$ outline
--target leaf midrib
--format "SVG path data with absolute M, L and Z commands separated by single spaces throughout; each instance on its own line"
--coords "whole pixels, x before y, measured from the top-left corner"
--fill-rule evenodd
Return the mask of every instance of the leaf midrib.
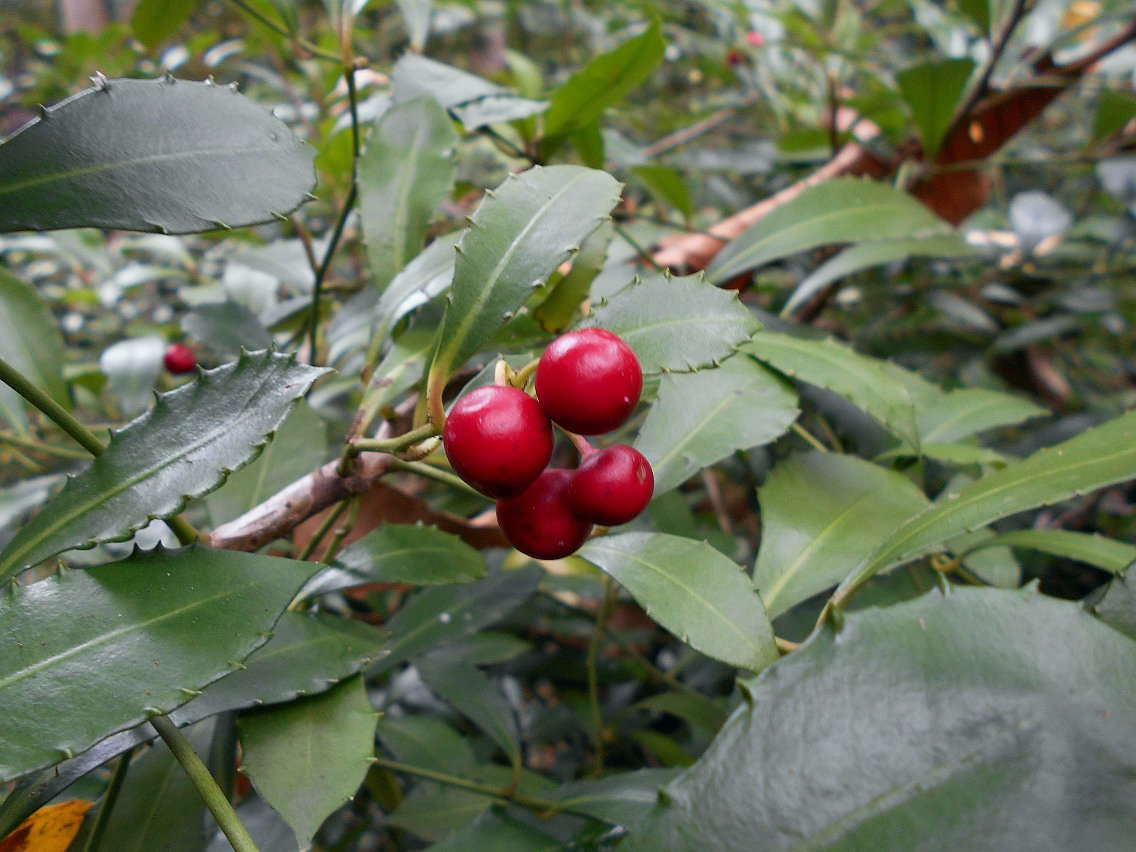
M 744 385 L 741 381 L 733 383 L 727 390 L 724 397 L 715 407 L 709 410 L 694 426 L 687 430 L 685 439 L 675 444 L 670 451 L 663 456 L 654 467 L 660 472 L 665 471 L 672 458 L 683 448 L 691 444 L 695 436 L 703 430 L 710 421 L 716 418 L 719 413 L 737 399 L 734 392 Z

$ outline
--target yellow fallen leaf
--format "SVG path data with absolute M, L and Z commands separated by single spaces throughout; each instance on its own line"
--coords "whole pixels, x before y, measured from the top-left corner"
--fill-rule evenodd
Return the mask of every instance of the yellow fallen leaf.
M 0 852 L 65 852 L 79 831 L 85 815 L 94 803 L 84 800 L 73 800 L 42 807 L 25 820 L 19 827 L 0 842 Z

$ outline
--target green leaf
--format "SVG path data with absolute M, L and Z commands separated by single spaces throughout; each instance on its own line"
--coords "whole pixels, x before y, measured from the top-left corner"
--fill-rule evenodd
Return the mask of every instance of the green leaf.
M 853 349 L 830 339 L 820 341 L 798 338 L 782 333 L 760 332 L 742 349 L 777 370 L 793 378 L 833 391 L 864 410 L 912 447 L 919 444 L 914 404 L 908 387 L 893 374 L 886 363 L 857 353 Z
M 760 326 L 748 309 L 738 301 L 737 294 L 710 285 L 702 274 L 680 277 L 662 273 L 636 282 L 622 289 L 596 307 L 584 325 L 603 327 L 621 336 L 635 350 L 646 373 L 688 371 L 715 364 L 729 356 L 737 345 L 749 338 Z
M 688 220 L 694 216 L 694 202 L 690 189 L 681 172 L 671 166 L 652 164 L 633 166 L 631 170 L 646 186 L 659 199 L 672 206 Z
M 977 24 L 983 33 L 989 32 L 991 23 L 991 0 L 958 0 L 959 8 L 963 13 Z
M 454 155 L 458 137 L 446 112 L 432 97 L 419 97 L 390 107 L 367 136 L 364 153 L 359 160 L 359 213 L 374 282 L 382 290 L 404 266 L 422 250 L 428 226 L 438 206 L 450 193 L 455 172 Z
M 336 564 L 358 577 L 358 583 L 375 582 L 394 582 L 427 585 L 470 582 L 486 576 L 487 568 L 484 557 L 476 550 L 454 535 L 433 527 L 414 525 L 383 524 L 376 530 L 343 550 L 336 559 Z
M 440 841 L 456 832 L 463 831 L 490 807 L 492 801 L 487 797 L 463 790 L 436 784 L 420 785 L 410 792 L 398 807 L 385 818 L 386 823 L 431 842 Z
M 841 582 L 855 566 L 862 554 L 874 550 L 902 523 L 925 508 L 929 501 L 906 477 L 853 456 L 818 451 L 791 456 L 777 464 L 758 493 L 762 522 L 761 544 L 754 573 L 754 582 L 772 619 L 810 597 Z
M 364 393 L 360 409 L 365 412 L 366 422 L 373 422 L 375 417 L 386 405 L 394 403 L 399 396 L 419 382 L 426 370 L 426 365 L 434 350 L 435 334 L 433 329 L 426 327 L 413 327 L 398 337 L 377 366 Z
M 580 158 L 582 164 L 592 168 L 601 169 L 605 166 L 604 140 L 599 122 L 597 121 L 580 128 L 571 135 L 570 139 Z
M 471 132 L 484 126 L 527 118 L 544 112 L 548 107 L 547 102 L 528 99 L 467 72 L 413 53 L 406 53 L 396 62 L 392 75 L 394 103 L 401 103 L 423 94 L 433 97 Z
M 473 217 L 459 245 L 450 302 L 441 329 L 430 376 L 447 377 L 453 369 L 473 355 L 520 308 L 535 288 L 541 286 L 560 264 L 578 250 L 582 241 L 602 223 L 619 198 L 620 184 L 605 173 L 576 166 L 559 165 L 534 168 L 509 178 L 495 191 L 488 193 Z
M 1101 91 L 1093 127 L 1093 138 L 1099 140 L 1109 137 L 1123 129 L 1136 115 L 1136 96 L 1131 93 L 1112 89 L 1105 89 Z
M 132 762 L 116 799 L 98 849 L 116 852 L 147 852 L 158 849 L 168 852 L 199 852 L 204 848 L 205 804 L 193 783 L 163 741 L 158 742 Z M 206 755 L 213 737 L 214 723 L 206 722 L 183 732 L 200 757 Z
M 712 282 L 721 283 L 751 269 L 812 248 L 837 243 L 937 235 L 948 232 L 949 226 L 913 197 L 889 185 L 858 178 L 836 178 L 806 189 L 794 199 L 762 218 L 724 248 L 706 271 Z
M 560 788 L 550 797 L 565 807 L 588 814 L 597 819 L 621 825 L 634 833 L 658 802 L 659 791 L 681 774 L 677 770 L 652 768 L 611 775 L 600 779 L 572 783 Z
M 930 162 L 937 154 L 975 68 L 975 62 L 970 57 L 937 59 L 910 67 L 895 74 L 901 95 L 911 110 L 912 116 L 922 138 L 925 158 Z
M 1136 639 L 1136 587 L 1128 576 L 1133 568 L 1129 565 L 1127 570 L 1112 579 L 1105 588 L 1103 596 L 1092 608 L 1093 613 L 1104 622 L 1132 639 Z
M 655 491 L 658 495 L 677 486 L 701 470 L 733 453 L 771 442 L 787 430 L 799 414 L 796 392 L 787 382 L 748 356 L 740 355 L 727 360 L 719 368 L 683 374 L 665 374 L 660 381 L 658 396 L 652 405 L 634 446 L 651 462 L 655 477 Z
M 851 246 L 825 262 L 800 282 L 781 310 L 781 315 L 786 316 L 808 302 L 829 285 L 858 271 L 915 257 L 942 258 L 951 259 L 976 256 L 979 252 L 960 235 L 954 233 L 920 238 L 898 238 L 865 241 Z
M 83 571 L 67 571 L 0 597 L 0 623 L 5 625 L 5 641 L 0 646 L 0 699 L 8 718 L 0 733 L 0 781 L 57 762 L 84 750 L 110 734 L 140 724 L 153 712 L 166 713 L 187 702 L 204 686 L 232 671 L 268 638 L 268 631 L 315 566 L 300 561 L 194 547 L 173 551 L 139 552 L 124 561 Z
M 916 421 L 921 442 L 948 443 L 957 441 L 991 429 L 1017 424 L 1030 419 L 1049 414 L 1049 411 L 1024 398 L 980 388 L 963 388 L 944 393 L 938 387 L 930 386 L 930 392 L 913 391 L 912 395 L 916 410 Z
M 268 351 L 243 355 L 240 361 L 201 374 L 200 379 L 158 397 L 154 408 L 113 435 L 107 449 L 85 470 L 73 478 L 17 535 L 0 556 L 0 576 L 11 575 L 66 550 L 90 547 L 101 542 L 127 539 L 154 518 L 178 513 L 191 498 L 202 496 L 222 483 L 227 474 L 252 460 L 314 380 L 327 371 L 297 363 L 293 356 Z
M 513 766 L 520 767 L 522 760 L 515 715 L 498 686 L 459 652 L 444 650 L 423 656 L 415 661 L 415 667 L 428 687 L 476 725 L 504 752 Z
M 752 588 L 749 579 L 739 566 L 705 543 L 670 535 L 651 533 L 626 533 L 590 540 L 577 554 L 602 569 L 625 588 L 656 622 L 702 653 L 732 665 L 758 672 L 779 657 L 772 630 L 760 600 Z
M 274 439 L 252 462 L 229 476 L 223 486 L 207 497 L 207 504 L 214 527 L 229 522 L 264 502 L 269 497 L 321 465 L 326 459 L 328 447 L 326 425 L 306 401 L 301 400 L 276 431 Z
M 432 587 L 419 592 L 388 621 L 387 627 L 392 637 L 379 653 L 379 660 L 367 670 L 371 673 L 384 671 L 444 644 L 465 639 L 502 618 L 525 601 L 536 589 L 542 575 L 541 569 L 535 567 L 516 571 L 499 571 L 473 583 Z
M 662 60 L 666 45 L 657 19 L 640 35 L 630 39 L 611 52 L 596 57 L 561 86 L 553 95 L 544 124 L 543 152 L 547 157 L 562 140 L 577 131 L 601 119 L 606 109 L 622 100 L 648 78 Z
M 1090 534 L 1058 529 L 1022 529 L 997 534 L 980 543 L 971 552 L 992 547 L 1007 547 L 1034 550 L 1062 558 L 1076 560 L 1115 574 L 1121 572 L 1136 560 L 1136 546 L 1095 534 Z
M 176 35 L 182 26 L 197 7 L 199 0 L 141 0 L 135 9 L 131 21 L 131 26 L 135 35 L 147 49 L 152 51 Z
M 383 291 L 374 310 L 374 329 L 368 333 L 385 339 L 396 322 L 406 313 L 449 287 L 452 282 L 457 254 L 454 248 L 465 232 L 456 232 L 437 238 L 403 268 Z
M 483 852 L 559 852 L 565 848 L 563 843 L 522 820 L 503 813 L 489 812 L 473 823 L 430 847 L 433 852 L 467 852 L 474 849 Z
M 441 772 L 463 774 L 476 764 L 477 759 L 472 749 L 469 739 L 460 734 L 449 724 L 441 719 L 428 716 L 413 716 L 399 717 L 385 714 L 378 724 L 377 735 L 384 748 L 400 762 Z
M 231 301 L 221 303 L 201 305 L 183 317 L 181 323 L 183 331 L 192 339 L 204 345 L 217 355 L 225 359 L 238 358 L 242 349 L 251 351 L 266 349 L 272 345 L 273 338 L 257 316 L 244 305 Z
M 259 793 L 289 823 L 302 849 L 310 846 L 313 836 L 327 816 L 349 802 L 364 779 L 374 753 L 374 736 L 378 715 L 370 704 L 363 678 L 355 677 L 318 696 L 267 709 L 245 712 L 239 719 L 243 769 Z
M 0 356 L 67 410 L 71 408 L 71 398 L 62 374 L 64 346 L 62 337 L 52 316 L 34 288 L 0 267 Z M 27 432 L 26 402 L 7 385 L 0 384 L 0 417 L 19 431 Z
M 945 596 L 936 591 L 910 602 L 849 615 L 840 633 L 827 629 L 744 686 L 749 698 L 697 763 L 666 789 L 648 821 L 622 844 L 631 850 L 750 848 L 757 837 L 763 849 L 1058 848 L 1123 849 L 1136 829 L 1136 743 L 1126 732 L 1136 729 L 1136 644 L 1093 618 L 1077 604 L 1046 598 L 1035 592 L 960 588 Z
M 570 271 L 554 284 L 549 294 L 533 312 L 533 316 L 546 332 L 559 333 L 569 326 L 574 318 L 580 305 L 588 295 L 592 284 L 606 263 L 609 247 L 614 235 L 614 229 L 609 225 L 602 225 L 584 240 L 579 251 L 573 259 Z
M 425 45 L 429 34 L 431 13 L 433 4 L 431 0 L 395 0 L 403 16 L 405 28 L 409 37 L 412 50 L 416 53 L 421 53 Z
M 43 230 L 89 226 L 170 233 L 187 233 L 266 222 L 297 208 L 314 184 L 314 150 L 261 106 L 224 86 L 176 80 L 110 80 L 60 103 L 0 145 L 0 231 Z
M 1041 450 L 1024 460 L 1014 462 L 957 490 L 950 489 L 926 510 L 912 519 L 862 562 L 861 566 L 843 582 L 836 595 L 843 596 L 872 575 L 932 552 L 945 541 L 1019 512 L 1062 501 L 1077 494 L 1136 478 L 1136 412 L 1130 412 L 1062 443 Z

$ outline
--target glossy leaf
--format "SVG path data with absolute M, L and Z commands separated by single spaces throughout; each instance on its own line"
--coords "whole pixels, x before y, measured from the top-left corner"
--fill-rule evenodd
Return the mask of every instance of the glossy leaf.
M 928 160 L 932 160 L 938 152 L 975 67 L 975 61 L 967 57 L 957 58 L 940 58 L 908 68 L 897 73 L 896 78 L 900 93 L 910 108 L 913 118 L 922 138 L 924 154 Z
M 34 288 L 0 267 L 0 356 L 63 407 L 71 409 L 71 397 L 62 374 L 64 349 L 62 337 L 52 316 Z M 0 382 L 0 418 L 22 432 L 27 429 L 26 402 L 13 390 Z
M 153 712 L 166 713 L 190 700 L 206 685 L 232 671 L 269 637 L 267 633 L 314 567 L 307 563 L 242 553 L 208 550 L 196 546 L 176 551 L 140 552 L 124 561 L 84 571 L 70 571 L 18 589 L 0 599 L 0 618 L 6 639 L 0 646 L 0 698 L 9 719 L 0 733 L 0 779 L 6 780 L 34 769 L 56 763 L 114 733 L 141 723 Z
M 1076 560 L 1115 574 L 1120 572 L 1136 561 L 1136 546 L 1099 535 L 1059 529 L 1022 529 L 996 534 L 978 545 L 979 550 L 991 547 L 1008 547 L 1038 551 L 1062 558 Z
M 424 94 L 434 98 L 471 132 L 487 125 L 513 121 L 538 115 L 549 108 L 546 102 L 524 98 L 475 75 L 411 52 L 403 55 L 395 65 L 392 78 L 395 103 L 399 103 Z
M 189 233 L 270 221 L 297 208 L 314 184 L 314 150 L 261 106 L 225 86 L 204 82 L 174 81 L 172 77 L 164 81 L 123 79 L 104 82 L 55 106 L 0 145 L 0 231 L 41 230 L 89 226 L 172 233 Z
M 609 225 L 603 225 L 587 237 L 573 260 L 570 271 L 553 285 L 550 293 L 533 312 L 534 317 L 545 331 L 558 334 L 570 325 L 583 301 L 587 298 L 592 283 L 602 270 L 606 262 L 609 247 L 614 235 L 614 229 Z
M 745 686 L 750 701 L 738 710 L 696 765 L 668 787 L 642 829 L 623 844 L 630 849 L 749 848 L 758 836 L 764 849 L 838 848 L 1126 848 L 1136 827 L 1136 744 L 1126 733 L 1136 728 L 1136 644 L 1088 615 L 1078 604 L 1041 597 L 1037 592 L 959 588 L 945 597 L 936 591 L 908 603 L 851 614 L 838 635 L 828 628 Z
M 328 448 L 326 425 L 307 402 L 301 400 L 277 430 L 272 442 L 250 463 L 229 476 L 222 487 L 207 496 L 207 504 L 214 527 L 229 522 L 255 507 L 288 485 L 320 466 L 326 459 Z
M 725 247 L 707 269 L 707 276 L 715 283 L 721 283 L 749 270 L 802 251 L 829 244 L 943 234 L 949 227 L 917 200 L 900 190 L 874 181 L 855 178 L 837 178 L 815 185 L 761 219 Z
M 1019 512 L 1054 503 L 1094 489 L 1136 478 L 1136 412 L 1130 412 L 1057 445 L 1039 451 L 1026 459 L 1012 463 L 957 490 L 950 490 L 922 513 L 914 517 L 868 557 L 842 585 L 837 594 L 842 595 L 870 576 L 933 551 L 946 540 Z
M 561 165 L 535 168 L 509 178 L 482 201 L 460 243 L 450 301 L 443 323 L 430 376 L 444 377 L 480 349 L 492 335 L 559 266 L 578 249 L 583 240 L 598 227 L 618 201 L 620 185 L 608 174 L 576 166 Z
M 452 283 L 457 255 L 454 248 L 464 232 L 455 232 L 436 239 L 402 269 L 383 291 L 374 309 L 374 329 L 369 333 L 385 339 L 396 322 L 405 314 L 447 289 Z
M 373 422 L 384 406 L 393 404 L 404 393 L 419 382 L 426 370 L 427 364 L 434 350 L 435 334 L 433 329 L 426 327 L 416 327 L 408 330 L 397 338 L 377 366 L 364 393 L 360 409 L 365 412 L 366 422 Z
M 864 410 L 911 446 L 918 446 L 915 409 L 909 389 L 888 371 L 886 363 L 857 353 L 849 347 L 831 340 L 820 341 L 798 338 L 782 333 L 761 332 L 742 348 L 773 368 L 793 378 L 833 391 Z
M 646 456 L 654 471 L 656 495 L 679 485 L 694 474 L 733 453 L 771 442 L 785 432 L 798 417 L 797 395 L 788 382 L 748 356 L 740 355 L 727 360 L 719 368 L 680 374 L 665 374 L 660 381 L 659 390 L 634 445 Z
M 598 566 L 624 587 L 656 622 L 702 653 L 735 666 L 758 672 L 778 657 L 772 630 L 764 609 L 748 578 L 736 564 L 705 543 L 659 533 L 626 533 L 590 540 L 579 552 L 579 556 Z
M 574 811 L 587 813 L 596 819 L 622 825 L 633 833 L 658 802 L 659 791 L 681 774 L 677 770 L 653 768 L 611 775 L 603 778 L 567 784 L 556 791 L 551 798 Z
M 922 238 L 904 238 L 873 240 L 858 243 L 844 250 L 822 264 L 799 283 L 781 311 L 782 316 L 787 315 L 808 302 L 830 284 L 862 270 L 915 257 L 944 258 L 950 259 L 976 256 L 979 252 L 961 236 L 954 233 Z
M 159 740 L 132 762 L 110 815 L 101 844 L 95 848 L 109 852 L 147 852 L 158 849 L 168 852 L 200 852 L 205 843 L 204 829 L 205 803 L 187 774 L 164 743 Z M 215 725 L 211 722 L 204 722 L 183 732 L 199 756 L 207 755 Z
M 171 712 L 170 719 L 180 726 L 191 724 L 218 713 L 261 705 L 290 701 L 300 696 L 317 694 L 357 671 L 377 653 L 383 634 L 376 629 L 353 620 L 322 615 L 314 617 L 286 610 L 273 627 L 273 637 L 245 660 L 244 666 L 206 687 L 201 695 Z M 0 835 L 74 783 L 79 778 L 123 752 L 157 736 L 150 726 L 142 725 L 107 738 L 80 755 L 19 780 L 16 791 L 0 803 Z
M 383 671 L 444 644 L 467 637 L 499 620 L 524 602 L 536 589 L 542 573 L 537 567 L 516 571 L 499 571 L 474 583 L 441 586 L 422 590 L 401 607 L 386 625 L 392 637 L 380 652 L 378 661 L 370 667 L 369 672 Z
M 916 410 L 916 423 L 922 442 L 943 443 L 958 441 L 992 429 L 1016 424 L 1050 413 L 1046 410 L 1025 398 L 980 388 L 963 388 L 944 393 L 936 387 L 929 393 L 913 393 Z
M 553 95 L 544 124 L 543 150 L 547 154 L 553 151 L 559 142 L 573 133 L 599 120 L 606 109 L 622 100 L 647 79 L 663 59 L 666 44 L 657 21 L 653 21 L 643 33 L 625 42 L 611 52 L 597 56 L 561 86 Z
M 359 582 L 393 582 L 427 585 L 469 582 L 483 578 L 488 573 L 484 557 L 476 550 L 454 535 L 431 526 L 384 524 L 379 528 L 343 550 L 336 559 L 336 564 L 357 577 Z
M 227 474 L 252 460 L 310 385 L 326 371 L 297 363 L 292 356 L 267 351 L 245 355 L 237 362 L 203 373 L 196 381 L 159 396 L 153 409 L 112 436 L 109 446 L 89 467 L 70 481 L 12 541 L 0 556 L 0 576 L 10 575 L 68 549 L 89 547 L 101 542 L 127 539 L 152 519 L 178 513 L 191 498 L 202 496 L 222 483 Z
M 378 716 L 369 701 L 363 679 L 357 676 L 318 696 L 267 709 L 245 712 L 239 719 L 243 769 L 259 793 L 289 824 L 302 848 L 307 848 L 324 819 L 351 799 L 363 780 L 374 753 L 374 733 Z
M 365 150 L 359 161 L 359 212 L 373 280 L 380 289 L 386 286 L 403 267 L 422 250 L 427 229 L 439 203 L 449 195 L 453 182 L 455 167 L 453 158 L 458 139 L 447 113 L 432 97 L 419 97 L 391 106 L 367 136 Z
M 891 535 L 898 526 L 925 508 L 929 501 L 905 476 L 853 456 L 816 452 L 794 455 L 777 463 L 758 493 L 762 522 L 762 536 L 753 579 L 772 619 L 810 597 L 838 584 L 850 573 L 863 553 L 872 551 Z
M 719 289 L 709 284 L 701 274 L 676 278 L 664 272 L 633 283 L 599 304 L 584 324 L 603 327 L 621 336 L 635 350 L 646 373 L 690 371 L 723 361 L 761 326 L 733 292 Z

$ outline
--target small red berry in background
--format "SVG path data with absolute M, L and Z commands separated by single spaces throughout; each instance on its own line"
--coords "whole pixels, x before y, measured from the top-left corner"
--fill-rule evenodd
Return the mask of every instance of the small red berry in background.
M 196 370 L 197 362 L 195 353 L 189 346 L 179 343 L 168 346 L 163 359 L 164 365 L 169 372 L 176 375 L 188 373 Z
M 605 448 L 586 457 L 575 472 L 569 486 L 568 501 L 573 511 L 581 517 L 606 526 L 612 526 L 629 522 L 645 509 L 653 494 L 654 478 L 651 465 L 643 455 L 632 447 L 620 444 Z
M 492 385 L 479 388 L 466 395 L 453 406 L 443 428 L 443 443 L 451 466 L 464 481 L 490 497 L 507 497 L 521 492 L 534 481 L 549 462 L 553 447 L 552 426 L 536 401 L 518 388 Z
M 736 67 L 744 62 L 744 57 L 742 53 L 735 49 L 730 49 L 726 55 L 726 63 L 732 67 Z
M 562 335 L 550 344 L 542 356 L 536 371 L 535 386 L 540 405 L 549 418 L 567 430 L 582 435 L 595 435 L 611 431 L 624 423 L 635 409 L 642 391 L 643 375 L 637 356 L 628 344 L 615 334 L 601 328 L 586 328 Z
M 526 489 L 515 496 L 499 501 L 496 508 L 496 515 L 501 530 L 512 545 L 522 552 L 536 559 L 559 559 L 571 555 L 585 542 L 593 527 L 592 522 L 582 518 L 573 512 L 568 503 L 567 496 L 574 472 L 569 470 L 552 468 L 546 470 Z
M 765 43 L 764 37 L 761 33 L 754 31 L 747 32 L 747 40 L 750 45 L 754 47 L 762 47 Z

